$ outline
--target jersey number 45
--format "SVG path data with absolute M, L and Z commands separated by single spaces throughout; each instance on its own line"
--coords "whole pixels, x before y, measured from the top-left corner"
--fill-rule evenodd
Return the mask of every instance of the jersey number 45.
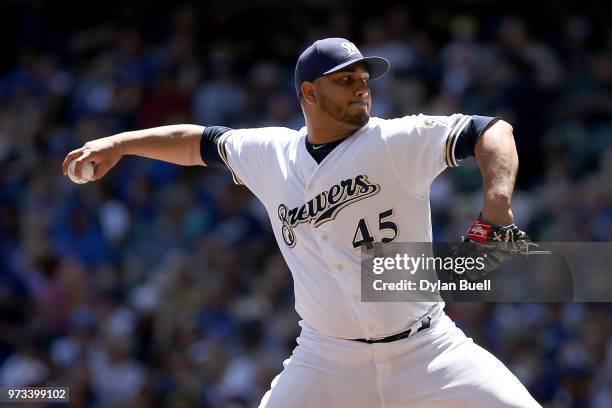
M 393 221 L 389 219 L 394 215 L 394 209 L 388 209 L 378 214 L 378 230 L 381 235 L 387 235 L 379 241 L 383 243 L 389 243 L 394 241 L 397 237 L 399 232 L 398 225 Z M 352 242 L 354 248 L 358 248 L 365 246 L 367 250 L 371 250 L 374 246 L 373 244 L 376 240 L 375 236 L 371 232 L 371 230 L 365 217 L 359 220 Z

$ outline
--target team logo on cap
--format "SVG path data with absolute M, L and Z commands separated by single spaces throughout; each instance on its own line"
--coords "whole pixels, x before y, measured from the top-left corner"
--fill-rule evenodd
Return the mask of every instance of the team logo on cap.
M 351 42 L 345 41 L 340 44 L 347 52 L 348 57 L 349 56 L 359 53 L 359 51 L 355 45 Z

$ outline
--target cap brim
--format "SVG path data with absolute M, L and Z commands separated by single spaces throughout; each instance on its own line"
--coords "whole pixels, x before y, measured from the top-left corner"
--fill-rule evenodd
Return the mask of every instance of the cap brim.
M 366 66 L 371 80 L 378 78 L 386 74 L 390 68 L 390 64 L 388 60 L 384 58 L 376 56 L 371 56 L 349 61 L 339 65 L 323 73 L 324 74 L 328 74 L 340 71 L 345 68 L 356 63 L 363 62 Z

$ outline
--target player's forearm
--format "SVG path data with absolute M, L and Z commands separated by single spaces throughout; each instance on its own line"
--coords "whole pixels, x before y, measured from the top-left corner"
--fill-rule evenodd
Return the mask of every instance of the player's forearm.
M 518 157 L 511 126 L 503 121 L 498 121 L 485 131 L 475 147 L 475 156 L 483 177 L 483 187 L 484 199 L 482 217 L 487 221 L 503 225 L 507 225 L 513 223 L 513 216 L 511 208 L 511 200 L 518 168 Z
M 195 125 L 185 124 L 180 124 L 146 129 L 122 133 L 110 137 L 117 145 L 121 155 L 135 155 L 164 161 L 182 165 L 204 165 L 200 152 L 200 141 L 204 127 Z

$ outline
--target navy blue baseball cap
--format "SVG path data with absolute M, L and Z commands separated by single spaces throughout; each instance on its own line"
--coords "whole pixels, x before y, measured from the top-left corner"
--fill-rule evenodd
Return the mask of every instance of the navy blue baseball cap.
M 374 56 L 364 57 L 354 44 L 348 40 L 343 38 L 327 38 L 316 41 L 303 52 L 298 59 L 295 70 L 295 84 L 296 92 L 299 98 L 301 84 L 305 81 L 312 81 L 325 74 L 336 72 L 350 65 L 358 62 L 362 62 L 366 65 L 371 79 L 375 79 L 383 75 L 389 70 L 390 66 L 389 62 L 385 58 Z

